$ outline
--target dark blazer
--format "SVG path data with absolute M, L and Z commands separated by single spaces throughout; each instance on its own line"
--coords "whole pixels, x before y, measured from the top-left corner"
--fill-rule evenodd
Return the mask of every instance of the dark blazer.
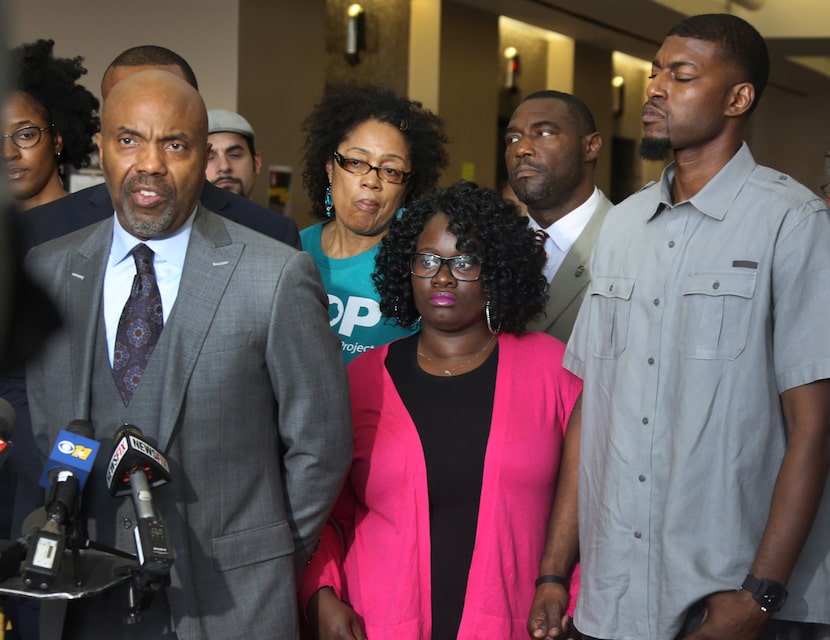
M 79 191 L 21 214 L 22 248 L 24 252 L 33 247 L 112 216 L 114 211 L 109 192 L 105 184 L 100 184 Z M 296 248 L 301 248 L 297 227 L 294 221 L 283 215 L 265 208 L 251 201 L 219 188 L 206 181 L 200 197 L 201 204 L 207 209 L 245 226 Z
M 590 272 L 589 263 L 592 250 L 600 229 L 609 210 L 613 207 L 613 203 L 600 191 L 600 200 L 594 213 L 583 231 L 573 244 L 554 276 L 549 288 L 549 297 L 543 314 L 537 317 L 528 324 L 527 330 L 545 332 L 563 342 L 567 343 L 574 325 L 576 318 L 590 282 Z
M 176 477 L 155 494 L 156 507 L 162 512 L 177 550 L 167 597 L 179 640 L 242 638 L 296 639 L 296 579 L 313 549 L 351 461 L 352 440 L 346 378 L 338 339 L 330 329 L 325 291 L 311 257 L 200 208 L 196 213 L 176 301 L 148 366 L 154 368 L 143 397 L 157 398 L 159 450 L 166 451 Z M 42 455 L 47 455 L 58 430 L 71 419 L 91 417 L 97 333 L 102 303 L 102 285 L 112 238 L 111 218 L 31 250 L 25 262 L 34 279 L 54 297 L 66 324 L 28 369 L 27 382 L 34 435 Z M 92 495 L 85 504 L 91 530 L 115 527 L 132 513 L 129 498 L 102 522 L 95 521 L 108 507 Z M 113 637 L 93 625 L 82 637 L 96 640 Z M 97 424 L 96 435 L 111 452 L 112 435 Z M 105 479 L 91 477 L 89 483 L 100 485 Z M 112 426 L 125 416 L 112 415 Z

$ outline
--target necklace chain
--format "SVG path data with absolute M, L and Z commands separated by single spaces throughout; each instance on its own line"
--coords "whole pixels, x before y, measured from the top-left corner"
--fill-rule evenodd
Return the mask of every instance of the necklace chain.
M 456 371 L 468 365 L 472 362 L 487 349 L 492 342 L 495 336 L 491 335 L 487 342 L 471 357 L 467 360 L 453 367 L 449 368 L 440 367 L 435 360 L 419 350 L 417 351 L 417 355 L 422 357 L 428 361 L 437 365 L 446 376 L 451 376 Z

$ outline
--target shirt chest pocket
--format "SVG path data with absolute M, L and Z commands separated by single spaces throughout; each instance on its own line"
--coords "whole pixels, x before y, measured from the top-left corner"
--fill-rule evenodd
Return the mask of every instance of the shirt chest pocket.
M 627 341 L 630 315 L 631 297 L 634 287 L 635 279 L 626 277 L 593 275 L 589 291 L 590 301 L 589 335 L 592 353 L 595 357 L 607 359 L 616 358 L 624 351 Z
M 683 289 L 681 347 L 685 357 L 696 359 L 736 359 L 746 346 L 756 283 L 756 272 L 735 273 L 725 272 L 693 274 L 687 279 Z

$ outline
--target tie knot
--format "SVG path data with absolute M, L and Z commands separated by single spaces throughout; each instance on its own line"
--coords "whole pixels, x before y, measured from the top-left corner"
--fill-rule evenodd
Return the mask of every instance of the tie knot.
M 153 261 L 154 252 L 145 244 L 142 243 L 135 246 L 130 253 L 134 258 L 136 266 L 137 273 L 142 274 L 154 274 Z
M 535 232 L 537 242 L 540 246 L 544 246 L 548 237 L 549 237 L 545 230 L 537 229 Z

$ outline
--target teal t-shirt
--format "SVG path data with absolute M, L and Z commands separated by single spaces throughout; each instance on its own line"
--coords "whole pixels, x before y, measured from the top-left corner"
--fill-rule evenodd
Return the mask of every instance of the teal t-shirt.
M 359 354 L 411 334 L 411 330 L 396 325 L 394 319 L 384 318 L 379 311 L 379 297 L 371 277 L 375 267 L 375 259 L 380 245 L 353 257 L 341 259 L 330 258 L 323 253 L 321 246 L 321 231 L 325 222 L 308 227 L 300 232 L 303 249 L 312 256 L 320 272 L 325 289 L 328 295 L 330 324 L 342 341 L 342 353 L 346 364 Z

